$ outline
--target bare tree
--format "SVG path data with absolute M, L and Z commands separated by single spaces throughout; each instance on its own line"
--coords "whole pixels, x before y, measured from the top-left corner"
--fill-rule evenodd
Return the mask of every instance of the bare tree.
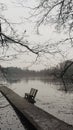
M 25 30 L 22 36 L 21 37 L 17 35 L 17 32 L 14 27 L 13 29 L 12 23 L 9 22 L 5 17 L 1 15 L 0 18 L 0 19 L 4 21 L 5 25 L 6 23 L 10 29 L 11 30 L 9 35 L 7 35 L 7 33 L 2 31 L 2 28 L 0 31 L 1 46 L 4 48 L 6 46 L 8 47 L 11 43 L 15 43 L 18 47 L 18 45 L 22 46 L 31 52 L 37 55 L 35 56 L 38 57 L 41 55 L 49 54 L 54 55 L 57 53 L 62 55 L 63 56 L 64 56 L 61 52 L 59 45 L 66 42 L 70 42 L 72 43 L 73 36 L 72 38 L 71 34 L 72 30 L 73 25 L 72 27 L 73 21 L 73 13 L 72 15 L 73 11 L 72 7 L 73 5 L 73 0 L 52 0 L 54 1 L 48 0 L 39 0 L 35 6 L 34 8 L 28 7 L 29 8 L 32 10 L 32 14 L 31 14 L 30 18 L 35 17 L 37 25 L 37 30 L 38 32 L 38 28 L 42 25 L 40 24 L 48 24 L 50 22 L 51 24 L 55 24 L 57 29 L 59 30 L 62 28 L 60 27 L 67 29 L 69 33 L 69 37 L 61 41 L 57 41 L 59 42 L 52 44 L 54 43 L 46 42 L 41 45 L 39 43 L 35 45 L 35 43 L 32 47 L 30 42 L 30 45 L 28 40 L 28 42 L 24 40 L 24 38 Z M 23 2 L 25 1 L 22 0 L 19 4 L 25 8 L 25 6 L 23 6 Z M 1 10 L 3 10 L 2 6 L 1 5 Z
M 52 0 L 54 1 L 48 0 L 40 0 L 39 4 L 33 9 L 34 13 L 33 11 L 33 16 L 37 17 L 37 30 L 41 24 L 48 24 L 50 23 L 55 24 L 56 28 L 56 29 L 60 30 L 61 29 L 66 29 L 67 33 L 69 33 L 69 37 L 65 39 L 63 40 L 65 41 L 58 41 L 59 44 L 60 42 L 64 43 L 68 41 L 68 44 L 70 41 L 72 46 L 71 47 L 73 46 L 73 38 L 72 34 L 73 30 L 73 0 Z M 66 67 L 63 71 L 61 75 L 61 77 L 63 77 L 65 73 L 73 63 L 72 61 L 67 67 L 66 65 Z
M 46 25 L 44 24 L 54 24 L 57 30 L 59 31 L 63 31 L 64 28 L 65 30 L 65 31 L 68 35 L 68 37 L 57 42 L 58 43 L 52 44 L 53 43 L 49 44 L 49 41 L 46 46 L 45 42 L 43 48 L 43 49 L 40 50 L 44 53 L 49 53 L 51 52 L 51 54 L 59 53 L 60 54 L 64 57 L 64 52 L 63 54 L 59 48 L 59 46 L 62 42 L 62 44 L 69 43 L 71 43 L 71 47 L 73 47 L 73 33 L 72 35 L 73 31 L 73 0 L 51 0 L 53 1 L 49 0 L 39 0 L 37 4 L 38 5 L 34 5 L 36 6 L 32 8 L 28 7 L 29 8 L 32 10 L 31 16 L 28 18 L 35 18 L 36 20 L 37 33 L 39 33 L 39 28 L 42 24 Z M 72 66 L 73 62 L 73 60 L 70 64 L 66 65 L 65 66 L 62 71 L 60 77 L 61 77 L 63 82 L 64 82 L 63 78 L 67 70 Z M 19 4 L 24 7 L 25 7 L 23 3 L 25 2 L 23 1 L 20 3 Z M 54 47 L 53 48 L 52 52 L 50 46 Z M 65 89 L 66 91 L 66 87 L 65 85 Z M 53 51 L 54 49 L 54 53 Z
M 73 0 L 51 0 L 53 1 L 49 0 L 40 0 L 39 4 L 35 7 L 34 6 L 33 12 L 34 10 L 33 15 L 34 16 L 38 17 L 37 24 L 38 28 L 42 23 L 46 24 L 50 22 L 52 22 L 56 24 L 59 29 L 62 27 L 67 28 L 70 30 L 72 30 L 73 26 Z

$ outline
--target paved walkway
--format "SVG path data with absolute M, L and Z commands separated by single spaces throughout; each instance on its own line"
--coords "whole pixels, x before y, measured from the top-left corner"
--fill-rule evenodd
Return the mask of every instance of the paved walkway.
M 11 103 L 12 104 L 28 119 L 35 127 L 37 130 L 73 130 L 73 126 L 70 125 L 60 120 L 48 113 L 44 111 L 32 104 L 27 102 L 26 100 L 18 95 L 10 89 L 5 86 L 1 86 L 3 87 L 0 87 L 0 90 L 4 95 Z

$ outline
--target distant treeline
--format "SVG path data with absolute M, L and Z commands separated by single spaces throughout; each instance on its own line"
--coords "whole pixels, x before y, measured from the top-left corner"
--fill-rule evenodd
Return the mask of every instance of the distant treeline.
M 20 80 L 26 77 L 26 78 L 33 77 L 46 77 L 51 78 L 49 77 L 56 78 L 60 78 L 61 73 L 63 72 L 66 67 L 67 66 L 73 61 L 68 61 L 70 60 L 63 62 L 59 64 L 55 67 L 49 69 L 45 69 L 40 71 L 26 70 L 20 68 L 14 67 L 9 67 L 3 68 L 5 67 L 0 66 L 0 73 L 3 73 L 4 78 L 5 78 L 10 81 L 11 80 Z M 71 65 L 70 69 L 69 67 L 65 74 L 66 77 L 69 77 L 73 75 L 73 65 Z
M 41 71 L 27 70 L 28 69 L 25 70 L 20 68 L 14 67 L 7 67 L 5 68 L 1 67 L 1 69 L 3 72 L 5 76 L 10 77 L 10 76 L 14 77 L 18 76 L 19 77 L 23 77 L 36 76 L 49 76 L 50 73 L 51 75 L 51 70 L 49 69 L 41 70 Z

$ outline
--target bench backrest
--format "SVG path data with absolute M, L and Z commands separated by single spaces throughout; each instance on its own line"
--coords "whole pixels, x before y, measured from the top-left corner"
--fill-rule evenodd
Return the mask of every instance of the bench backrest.
M 31 97 L 32 95 L 34 99 L 38 91 L 37 89 L 31 88 L 30 93 Z

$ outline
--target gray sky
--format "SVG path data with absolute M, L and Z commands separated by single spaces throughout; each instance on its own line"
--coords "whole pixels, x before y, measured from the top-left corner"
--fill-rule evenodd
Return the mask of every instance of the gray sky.
M 18 34 L 22 34 L 22 33 L 26 28 L 26 32 L 25 37 L 24 39 L 29 41 L 29 43 L 38 44 L 42 44 L 48 41 L 49 41 L 49 43 L 53 42 L 53 43 L 57 42 L 57 41 L 65 38 L 66 36 L 63 32 L 61 33 L 57 33 L 54 27 L 55 26 L 50 24 L 46 25 L 42 25 L 39 27 L 39 31 L 40 35 L 37 35 L 36 31 L 35 30 L 35 23 L 33 21 L 35 20 L 30 21 L 26 20 L 25 17 L 29 17 L 30 13 L 31 15 L 30 9 L 26 8 L 27 7 L 31 6 L 32 8 L 35 4 L 35 0 L 31 0 L 29 3 L 29 0 L 25 1 L 24 6 L 25 7 L 22 7 L 13 2 L 15 2 L 15 0 L 0 0 L 0 3 L 2 3 L 6 4 L 7 8 L 8 9 L 0 13 L 0 15 L 4 15 L 5 17 L 6 18 L 11 22 L 17 23 L 23 21 L 23 23 L 22 24 L 18 24 L 15 28 L 17 29 Z M 59 51 L 60 49 L 60 54 L 57 53 L 53 55 L 49 54 L 43 56 L 43 55 L 41 56 L 35 64 L 36 55 L 31 53 L 29 55 L 26 53 L 22 53 L 16 57 L 14 55 L 14 59 L 13 59 L 9 61 L 1 61 L 1 65 L 6 66 L 16 66 L 24 68 L 26 68 L 30 66 L 30 69 L 34 69 L 38 70 L 42 69 L 46 67 L 47 68 L 53 66 L 62 61 L 68 59 L 72 59 L 73 51 L 70 44 L 68 43 L 69 44 L 65 43 L 67 44 L 63 44 L 59 46 L 58 47 Z M 5 49 L 5 54 L 7 55 L 18 54 L 18 52 L 17 52 L 13 49 L 14 45 L 12 46 L 10 46 L 9 51 L 8 49 L 7 53 Z M 0 54 L 1 56 L 4 55 L 0 49 Z M 26 49 L 20 48 L 24 51 Z M 64 57 L 62 55 L 63 53 Z M 16 48 L 17 50 L 17 47 Z

